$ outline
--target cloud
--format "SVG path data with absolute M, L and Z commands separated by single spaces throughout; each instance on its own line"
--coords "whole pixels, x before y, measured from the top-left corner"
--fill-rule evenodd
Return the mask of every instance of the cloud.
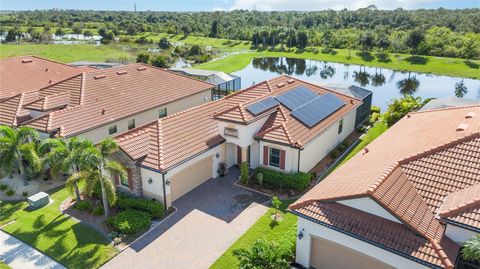
M 254 9 L 262 11 L 269 11 L 276 10 L 280 11 L 291 10 L 303 10 L 303 11 L 331 9 L 338 10 L 345 8 L 352 10 L 369 6 L 370 5 L 374 5 L 380 9 L 394 9 L 400 7 L 406 9 L 412 9 L 418 7 L 423 4 L 442 2 L 438 0 L 236 0 L 230 10 L 241 9 L 246 9 L 250 10 Z
M 226 8 L 220 7 L 214 7 L 213 6 L 212 11 L 226 11 Z

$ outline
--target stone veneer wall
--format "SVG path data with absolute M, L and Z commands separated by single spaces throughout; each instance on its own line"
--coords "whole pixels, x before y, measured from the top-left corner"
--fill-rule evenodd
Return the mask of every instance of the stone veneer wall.
M 131 173 L 132 182 L 132 186 L 128 186 L 130 187 L 128 192 L 126 188 L 118 187 L 117 190 L 134 195 L 135 196 L 142 196 L 143 192 L 140 167 L 135 164 L 137 163 L 133 160 L 121 150 L 119 150 L 114 153 L 113 153 L 111 157 L 123 165 L 128 169 L 130 169 Z

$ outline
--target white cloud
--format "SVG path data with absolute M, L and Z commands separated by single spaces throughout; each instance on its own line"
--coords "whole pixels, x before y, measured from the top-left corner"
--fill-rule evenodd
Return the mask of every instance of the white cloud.
M 369 6 L 370 5 L 374 5 L 380 9 L 394 9 L 400 7 L 406 9 L 411 9 L 425 3 L 440 2 L 437 0 L 236 0 L 230 10 L 241 9 L 246 9 L 250 10 L 254 9 L 262 11 L 266 11 L 277 10 L 281 11 L 288 10 L 319 10 L 332 9 L 337 10 L 345 8 L 352 10 Z
M 222 7 L 214 7 L 213 6 L 212 11 L 226 11 L 226 9 Z

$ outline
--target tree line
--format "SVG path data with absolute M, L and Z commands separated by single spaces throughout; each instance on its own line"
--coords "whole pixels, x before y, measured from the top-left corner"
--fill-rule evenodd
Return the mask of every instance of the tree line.
M 331 10 L 310 12 L 290 11 L 286 12 L 266 12 L 239 10 L 228 12 L 168 12 L 88 11 L 58 10 L 10 12 L 0 14 L 0 23 L 6 32 L 14 27 L 45 27 L 70 28 L 80 34 L 95 29 L 106 39 L 112 40 L 119 35 L 135 35 L 146 32 L 204 36 L 208 37 L 250 41 L 254 47 L 268 47 L 283 46 L 304 49 L 309 46 L 320 46 L 327 52 L 335 48 L 383 51 L 397 53 L 406 53 L 476 59 L 480 57 L 480 9 L 448 10 L 444 9 L 428 10 L 379 10 L 374 6 L 351 11 L 345 10 L 335 11 Z

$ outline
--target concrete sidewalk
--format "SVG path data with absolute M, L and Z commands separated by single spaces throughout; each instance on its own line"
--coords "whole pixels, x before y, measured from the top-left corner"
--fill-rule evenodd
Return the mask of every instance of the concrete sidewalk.
M 12 236 L 0 230 L 0 261 L 1 261 L 14 269 L 64 269 L 66 268 L 46 255 L 19 240 Z

